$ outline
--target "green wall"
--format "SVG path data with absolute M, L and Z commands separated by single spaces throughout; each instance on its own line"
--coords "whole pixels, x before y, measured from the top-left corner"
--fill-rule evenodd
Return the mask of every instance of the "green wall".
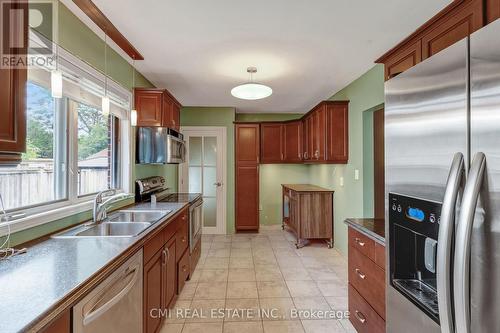
M 384 76 L 383 65 L 377 65 L 330 98 L 332 100 L 350 100 L 349 109 L 349 163 L 345 165 L 312 165 L 309 169 L 309 180 L 313 184 L 329 188 L 335 190 L 334 200 L 335 214 L 335 245 L 342 253 L 347 254 L 347 228 L 343 221 L 349 217 L 372 217 L 373 207 L 372 203 L 367 204 L 370 209 L 365 210 L 364 203 L 364 189 L 369 193 L 373 193 L 373 175 L 364 172 L 365 165 L 373 165 L 373 153 L 363 149 L 364 142 L 370 142 L 364 135 L 365 128 L 370 125 L 363 122 L 365 112 L 371 112 L 381 107 L 384 102 Z M 359 170 L 360 176 L 359 180 L 354 179 L 355 169 Z M 340 177 L 344 177 L 344 186 L 340 187 Z M 363 179 L 366 175 L 370 179 Z M 371 135 L 367 132 L 366 136 Z
M 228 107 L 184 107 L 181 109 L 180 120 L 181 126 L 215 126 L 226 127 L 227 131 L 226 134 L 227 146 L 226 155 L 227 159 L 226 170 L 226 193 L 227 197 L 226 204 L 226 223 L 227 227 L 226 232 L 230 234 L 235 232 L 235 217 L 234 213 L 235 203 L 235 178 L 234 133 L 235 109 Z
M 104 73 L 104 41 L 99 37 L 65 6 L 59 2 L 59 45 L 88 64 Z M 91 218 L 91 212 L 88 211 L 42 225 L 15 233 L 11 235 L 11 247 L 19 244 L 45 235 L 69 226 L 82 222 Z M 132 89 L 132 67 L 127 60 L 122 57 L 116 52 L 108 47 L 107 56 L 108 62 L 107 71 L 109 76 L 115 81 L 127 89 Z M 132 179 L 142 178 L 154 175 L 164 175 L 167 179 L 167 184 L 173 192 L 177 190 L 178 169 L 176 165 L 137 165 L 132 161 L 135 165 L 132 169 Z M 136 71 L 135 87 L 155 87 L 143 75 Z M 122 205 L 130 204 L 134 200 L 125 200 Z M 135 154 L 132 150 L 132 158 L 135 159 Z M 134 138 L 131 139 L 135 142 Z

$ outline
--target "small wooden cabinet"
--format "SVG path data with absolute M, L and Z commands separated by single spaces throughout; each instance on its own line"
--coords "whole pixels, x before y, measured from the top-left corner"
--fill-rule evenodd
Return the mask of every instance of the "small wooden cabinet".
M 302 150 L 303 142 L 302 144 L 303 136 L 303 130 L 302 123 L 299 119 L 298 121 L 294 121 L 288 122 L 283 125 L 284 129 L 284 143 L 283 141 L 284 162 L 291 163 L 300 163 L 302 160 Z
M 260 124 L 235 124 L 235 137 L 236 173 L 235 177 L 236 183 L 235 196 L 236 220 L 235 226 L 237 231 L 255 230 L 259 230 L 259 174 L 260 152 Z
M 136 88 L 134 92 L 135 94 L 135 108 L 137 111 L 137 125 L 140 126 L 167 127 L 178 131 L 180 128 L 180 111 L 181 105 L 166 89 L 142 88 Z
M 366 235 L 349 226 L 348 235 L 348 258 L 349 302 L 350 320 L 358 332 L 385 332 L 385 247 Z
M 308 239 L 323 239 L 327 240 L 329 247 L 333 247 L 333 191 L 312 185 L 302 184 L 282 184 L 282 195 L 283 209 L 282 213 L 283 219 L 283 228 L 287 227 L 297 236 L 296 247 L 299 248 L 303 245 L 303 240 Z
M 349 147 L 349 138 L 348 131 L 349 133 L 348 110 L 348 102 L 344 101 L 332 102 L 326 106 L 326 151 L 325 160 L 331 163 L 347 163 L 349 154 L 348 145 Z
M 260 146 L 261 163 L 280 163 L 284 161 L 284 124 L 280 123 L 263 123 L 260 127 L 260 133 L 261 137 L 260 141 L 261 147 Z

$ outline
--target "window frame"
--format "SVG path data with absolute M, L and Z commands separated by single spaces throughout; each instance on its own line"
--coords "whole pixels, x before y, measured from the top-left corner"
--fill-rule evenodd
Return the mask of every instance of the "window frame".
M 90 104 L 86 100 L 80 99 L 76 96 L 63 94 L 63 98 L 59 103 L 63 104 L 67 112 L 67 124 L 66 161 L 67 165 L 66 174 L 66 198 L 28 206 L 7 210 L 7 215 L 12 218 L 7 221 L 0 221 L 0 237 L 8 234 L 38 226 L 80 213 L 88 212 L 93 207 L 93 199 L 96 193 L 90 193 L 80 196 L 78 194 L 78 117 L 75 110 L 71 110 L 71 102 Z M 119 169 L 119 182 L 120 188 L 116 189 L 117 193 L 130 193 L 133 187 L 132 178 L 131 156 L 133 147 L 133 141 L 131 137 L 132 130 L 130 120 L 132 92 L 125 88 L 108 77 L 108 90 L 116 99 L 114 105 L 119 108 L 118 113 L 113 112 L 119 127 L 119 136 L 117 142 L 120 162 Z M 60 63 L 72 65 L 67 72 L 61 64 L 59 68 L 63 73 L 63 77 L 67 80 L 75 77 L 84 78 L 87 90 L 90 82 L 94 84 L 92 93 L 103 95 L 105 78 L 103 74 L 64 49 L 59 48 L 59 55 Z M 123 201 L 134 199 L 132 194 L 129 199 Z M 32 81 L 39 86 L 40 82 Z

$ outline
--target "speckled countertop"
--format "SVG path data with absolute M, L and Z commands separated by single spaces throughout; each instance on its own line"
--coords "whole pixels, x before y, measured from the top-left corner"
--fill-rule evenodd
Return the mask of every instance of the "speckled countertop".
M 170 214 L 162 220 L 153 224 L 145 231 L 135 237 L 125 238 L 91 238 L 49 239 L 29 248 L 26 254 L 19 255 L 8 260 L 0 261 L 0 332 L 4 333 L 29 331 L 35 329 L 43 319 L 71 303 L 76 294 L 82 292 L 82 286 L 91 288 L 95 279 L 101 274 L 108 274 L 107 269 L 111 269 L 112 264 L 120 264 L 127 258 L 121 258 L 128 251 L 138 246 L 142 246 L 142 242 L 159 227 L 169 223 L 174 215 L 187 205 L 187 203 L 156 203 L 156 209 L 172 210 Z M 126 208 L 141 209 L 151 209 L 151 204 L 140 204 Z
M 373 239 L 381 244 L 385 244 L 385 223 L 384 219 L 360 218 L 349 218 L 345 220 L 345 223 L 362 233 Z

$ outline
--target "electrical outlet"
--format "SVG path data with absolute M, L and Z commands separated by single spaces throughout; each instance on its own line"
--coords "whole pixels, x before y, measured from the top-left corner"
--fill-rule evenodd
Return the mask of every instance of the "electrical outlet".
M 354 178 L 355 180 L 359 180 L 359 171 L 360 170 L 356 169 L 354 174 Z
M 262 204 L 259 204 L 259 211 L 262 211 L 263 209 Z
M 344 177 L 340 177 L 340 186 L 343 187 L 344 185 Z

